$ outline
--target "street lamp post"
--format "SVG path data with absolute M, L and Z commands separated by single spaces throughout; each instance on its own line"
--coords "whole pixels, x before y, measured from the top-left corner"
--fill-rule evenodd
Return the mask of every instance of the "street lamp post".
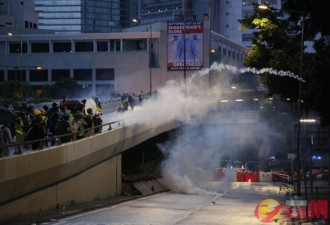
M 152 25 L 150 22 L 150 33 L 149 48 L 149 69 L 150 85 L 150 96 L 152 96 Z
M 297 109 L 297 135 L 296 156 L 296 160 L 297 166 L 296 164 L 297 172 L 297 195 L 301 195 L 301 183 L 300 173 L 301 168 L 300 147 L 300 143 L 301 123 L 300 119 L 301 115 L 301 94 L 302 82 L 303 81 L 299 80 L 298 98 Z M 303 71 L 302 70 L 303 58 L 304 40 L 304 32 L 305 14 L 303 11 L 293 10 L 286 10 L 284 11 L 291 12 L 296 12 L 302 14 L 301 31 L 300 55 L 300 57 L 299 70 L 301 78 L 302 76 Z M 266 10 L 280 10 L 263 4 L 258 6 L 259 9 Z
M 149 78 L 150 80 L 149 85 L 150 91 L 149 89 L 150 95 L 151 97 L 152 93 L 152 25 L 150 22 L 149 26 L 149 33 L 150 31 L 148 46 L 149 68 Z M 135 23 L 140 24 L 140 21 L 137 19 L 133 19 L 132 22 Z M 147 29 L 148 31 L 148 28 L 146 28 Z
M 16 35 L 10 32 L 9 31 L 8 36 L 13 37 L 18 37 L 20 40 L 20 70 L 21 68 L 20 73 L 20 82 L 22 82 L 22 76 L 23 78 L 22 71 L 22 63 L 23 65 L 22 60 L 23 53 L 22 55 L 23 48 L 23 42 L 22 37 Z M 17 68 L 16 66 L 15 73 L 15 94 L 17 94 Z M 22 84 L 20 87 L 20 92 L 22 96 Z

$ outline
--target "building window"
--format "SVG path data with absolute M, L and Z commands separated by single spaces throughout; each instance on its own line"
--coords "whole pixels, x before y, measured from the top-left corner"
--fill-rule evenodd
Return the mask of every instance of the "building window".
M 225 56 L 227 53 L 226 49 L 224 47 L 223 49 L 223 55 Z
M 27 53 L 27 43 L 22 43 L 22 46 L 21 43 L 10 43 L 9 46 L 9 53 L 21 53 L 21 47 L 22 49 L 22 53 Z
M 96 80 L 115 80 L 114 70 L 113 68 L 111 69 L 96 69 Z
M 115 41 L 114 40 L 110 40 L 110 51 L 114 52 Z
M 92 79 L 92 69 L 75 69 L 74 72 L 74 79 L 77 81 L 91 81 Z
M 0 70 L 0 82 L 4 82 L 4 71 L 2 70 Z
M 26 81 L 26 70 L 8 70 L 8 80 Z
M 142 40 L 124 40 L 123 43 L 123 51 L 132 51 L 147 50 L 147 43 L 146 39 Z
M 29 22 L 27 21 L 25 21 L 25 28 L 29 28 Z
M 120 40 L 116 40 L 115 42 L 115 46 L 116 52 L 120 52 L 121 45 L 120 47 L 121 44 L 121 41 Z
M 49 43 L 31 43 L 31 52 L 34 53 L 44 53 L 44 52 L 48 53 L 49 51 Z
M 97 52 L 107 52 L 108 50 L 108 41 L 98 41 L 97 44 Z
M 37 29 L 38 28 L 37 24 L 34 23 L 33 26 L 34 29 Z
M 48 81 L 48 70 L 30 70 L 30 81 L 33 82 L 44 81 Z
M 114 84 L 97 84 L 96 87 L 96 95 L 99 96 L 109 96 L 114 94 L 115 93 Z
M 93 50 L 93 42 L 76 42 L 75 45 L 75 51 L 78 52 L 92 52 Z
M 71 46 L 71 42 L 54 42 L 53 45 L 53 52 L 70 52 L 72 51 Z
M 70 76 L 70 70 L 68 69 L 56 69 L 52 70 L 52 79 L 50 80 L 55 81 L 59 81 L 63 79 L 64 78 L 69 78 Z

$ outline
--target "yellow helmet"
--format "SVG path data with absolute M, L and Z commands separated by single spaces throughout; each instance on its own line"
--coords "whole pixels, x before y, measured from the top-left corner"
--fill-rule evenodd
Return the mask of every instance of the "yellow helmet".
M 36 109 L 34 111 L 34 115 L 36 115 L 36 116 L 41 114 L 40 110 Z

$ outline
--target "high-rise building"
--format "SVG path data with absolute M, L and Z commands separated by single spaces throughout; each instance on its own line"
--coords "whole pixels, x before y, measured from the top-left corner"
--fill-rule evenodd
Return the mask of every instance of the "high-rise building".
M 164 0 L 160 1 L 154 0 L 138 0 L 138 18 L 141 24 L 147 24 L 155 22 L 161 22 L 168 21 L 166 22 L 177 21 L 202 21 L 208 17 L 211 21 L 211 26 L 213 31 L 219 32 L 219 17 L 220 8 L 219 0 Z
M 129 0 L 56 0 L 58 1 L 50 0 L 35 0 L 35 8 L 38 13 L 39 19 L 39 27 L 42 29 L 55 30 L 56 33 L 96 33 L 117 32 L 122 30 L 122 28 L 128 28 L 131 22 L 131 15 L 136 9 L 135 4 Z
M 0 0 L 0 27 L 9 27 L 23 29 L 37 29 L 38 27 L 38 18 L 37 14 L 34 10 L 34 1 L 32 0 Z
M 239 29 L 240 25 L 239 20 L 252 14 L 254 10 L 255 5 L 265 3 L 274 8 L 280 9 L 282 0 L 234 0 L 165 0 L 139 0 L 138 15 L 141 24 L 146 24 L 158 21 L 176 21 L 185 19 L 186 21 L 197 20 L 202 21 L 207 16 L 211 23 L 211 30 L 222 35 L 227 38 L 239 44 L 250 48 L 252 46 L 253 32 L 256 30 L 247 30 L 243 31 Z

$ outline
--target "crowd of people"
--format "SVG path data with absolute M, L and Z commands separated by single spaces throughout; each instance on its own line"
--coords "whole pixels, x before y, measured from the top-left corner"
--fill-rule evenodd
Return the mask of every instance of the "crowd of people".
M 127 92 L 125 93 L 123 93 L 120 98 L 120 103 L 119 107 L 117 111 L 117 113 L 127 112 L 130 106 L 131 111 L 132 109 L 133 111 L 136 104 L 136 98 L 135 93 L 130 94 Z M 144 95 L 143 91 L 141 91 L 138 96 L 138 97 L 140 104 L 141 104 L 144 99 Z
M 61 143 L 69 142 L 73 140 L 80 139 L 93 134 L 102 132 L 101 106 L 97 99 L 95 99 L 97 106 L 96 110 L 91 108 L 85 109 L 86 100 L 81 102 L 84 104 L 79 108 L 70 108 L 65 104 L 67 100 L 64 96 L 59 104 L 54 102 L 50 108 L 46 104 L 40 109 L 34 108 L 34 106 L 23 103 L 18 111 L 15 112 L 15 122 L 8 122 L 0 126 L 0 157 L 9 156 L 9 148 L 4 146 L 11 144 L 16 143 L 15 147 L 14 154 L 22 154 L 22 148 L 35 150 Z M 19 144 L 25 142 L 30 142 L 30 144 L 21 145 Z M 51 138 L 43 141 L 34 141 L 44 139 L 47 138 Z

